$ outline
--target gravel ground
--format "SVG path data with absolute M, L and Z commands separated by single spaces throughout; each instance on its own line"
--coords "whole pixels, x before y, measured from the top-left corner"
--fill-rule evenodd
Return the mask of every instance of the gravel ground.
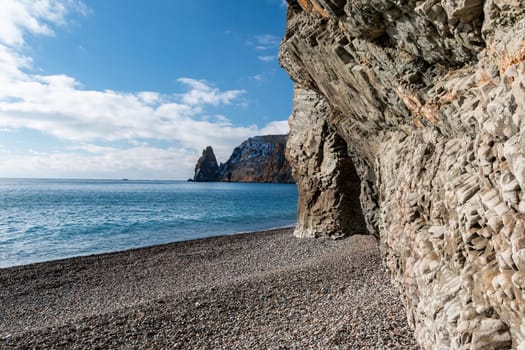
M 0 269 L 0 349 L 22 348 L 51 349 L 362 349 L 418 349 L 405 319 L 405 311 L 382 266 L 378 248 L 373 238 L 368 236 L 354 236 L 348 239 L 336 241 L 324 239 L 295 239 L 289 229 L 285 229 L 176 243 L 115 253 L 76 258 L 4 269 Z

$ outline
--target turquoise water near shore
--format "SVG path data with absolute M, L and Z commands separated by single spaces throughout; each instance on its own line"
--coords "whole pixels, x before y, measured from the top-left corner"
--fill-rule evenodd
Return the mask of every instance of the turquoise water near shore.
M 83 255 L 115 251 L 158 244 L 234 233 L 254 231 L 293 225 L 296 221 L 297 189 L 295 185 L 283 184 L 207 183 L 196 183 L 177 181 L 66 180 L 48 179 L 0 179 L 0 267 L 5 267 Z

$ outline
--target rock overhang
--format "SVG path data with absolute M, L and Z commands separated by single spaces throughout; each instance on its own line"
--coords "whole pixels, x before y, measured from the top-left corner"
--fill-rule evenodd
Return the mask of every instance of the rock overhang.
M 525 209 L 523 186 L 525 179 L 525 64 L 525 8 L 518 2 L 466 0 L 391 1 L 387 0 L 303 0 L 289 2 L 287 30 L 281 46 L 280 61 L 296 84 L 295 108 L 290 120 L 291 130 L 288 152 L 302 197 L 322 200 L 300 202 L 297 235 L 303 236 L 328 234 L 335 237 L 352 233 L 348 223 L 349 212 L 341 198 L 355 195 L 355 178 L 342 171 L 344 159 L 350 159 L 358 175 L 359 199 L 367 231 L 379 237 L 385 263 L 402 295 L 418 340 L 425 349 L 438 345 L 444 348 L 525 348 L 525 331 L 522 317 L 525 307 L 522 280 L 525 257 L 525 234 L 523 228 Z M 339 138 L 346 144 L 346 152 L 341 152 L 341 142 L 333 142 Z

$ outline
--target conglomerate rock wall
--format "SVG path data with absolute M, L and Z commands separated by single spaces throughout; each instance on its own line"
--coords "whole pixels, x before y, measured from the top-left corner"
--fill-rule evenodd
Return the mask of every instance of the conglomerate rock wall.
M 300 192 L 299 213 L 296 236 L 338 236 L 365 230 L 379 238 L 385 263 L 407 307 L 409 320 L 414 327 L 416 337 L 424 349 L 525 349 L 525 80 L 525 2 L 517 0 L 289 0 L 287 29 L 281 45 L 280 61 L 296 84 L 295 105 L 290 121 L 291 128 L 287 151 Z M 355 209 L 356 192 L 360 192 L 361 213 Z

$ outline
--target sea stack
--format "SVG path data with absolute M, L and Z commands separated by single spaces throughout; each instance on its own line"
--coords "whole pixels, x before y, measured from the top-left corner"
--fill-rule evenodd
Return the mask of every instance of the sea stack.
M 204 150 L 195 167 L 195 175 L 193 181 L 198 182 L 216 181 L 233 182 L 274 183 L 294 183 L 289 162 L 285 156 L 286 146 L 288 135 L 266 135 L 264 136 L 256 136 L 242 142 L 239 146 L 235 148 L 227 161 L 219 167 L 211 145 Z
M 284 183 L 294 183 L 291 173 L 291 168 L 285 156 L 285 152 L 287 139 L 287 135 L 267 135 L 265 136 L 257 136 L 250 138 L 234 149 L 232 154 L 225 164 L 221 164 L 220 171 L 220 181 L 245 182 Z
M 348 195 L 359 199 L 367 231 L 378 238 L 384 262 L 407 308 L 408 318 L 422 349 L 525 349 L 525 7 L 522 0 L 423 1 L 363 0 L 288 0 L 287 28 L 280 49 L 280 62 L 295 83 L 294 109 L 290 121 L 289 158 L 298 181 L 299 203 L 296 236 L 325 235 L 335 237 L 348 233 Z
M 218 180 L 219 171 L 219 167 L 212 147 L 208 145 L 203 151 L 201 157 L 199 158 L 195 167 L 195 172 L 194 176 L 193 181 L 198 182 L 210 182 Z

